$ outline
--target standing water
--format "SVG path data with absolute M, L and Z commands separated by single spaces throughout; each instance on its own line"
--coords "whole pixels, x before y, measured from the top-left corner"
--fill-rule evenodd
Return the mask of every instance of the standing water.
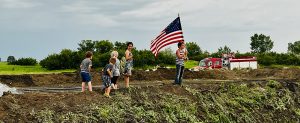
M 16 88 L 12 88 L 4 84 L 0 83 L 0 98 L 2 96 L 4 92 L 11 92 L 13 94 L 21 94 Z

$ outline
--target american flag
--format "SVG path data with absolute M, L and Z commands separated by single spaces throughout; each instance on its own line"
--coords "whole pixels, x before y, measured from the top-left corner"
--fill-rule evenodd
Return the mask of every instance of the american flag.
M 183 37 L 182 26 L 181 28 L 180 18 L 178 17 L 166 27 L 155 39 L 151 41 L 151 45 L 150 48 L 152 52 L 155 56 L 156 57 L 159 51 L 164 47 L 171 44 L 175 43 L 182 42 L 184 41 Z

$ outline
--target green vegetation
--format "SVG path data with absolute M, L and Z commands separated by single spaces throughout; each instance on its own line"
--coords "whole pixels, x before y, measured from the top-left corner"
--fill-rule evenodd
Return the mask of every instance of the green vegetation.
M 199 61 L 191 60 L 189 60 L 185 62 L 185 68 L 188 69 L 192 68 L 199 65 Z M 169 65 L 166 67 L 175 68 L 176 68 L 175 64 L 173 65 Z
M 74 51 L 67 49 L 63 49 L 60 53 L 56 54 L 51 54 L 40 62 L 40 65 L 44 68 L 50 70 L 73 69 L 77 69 L 81 62 L 85 57 L 85 53 L 88 51 L 92 51 L 93 53 L 93 60 L 92 58 L 94 68 L 104 67 L 107 64 L 111 54 L 110 53 L 114 50 L 118 51 L 119 55 L 119 59 L 120 59 L 125 56 L 124 55 L 127 45 L 125 41 L 125 43 L 117 42 L 114 44 L 106 40 L 96 41 L 87 40 L 83 40 L 78 44 L 79 46 L 78 51 Z M 171 65 L 175 64 L 175 53 L 170 49 L 166 49 L 158 54 L 157 59 L 150 50 L 138 50 L 134 48 L 132 51 L 134 62 L 134 67 L 137 68 L 146 68 L 150 66 L 154 66 L 159 65 L 163 66 L 167 65 Z
M 125 95 L 119 91 L 113 96 L 112 100 L 97 104 L 94 103 L 89 105 L 84 104 L 84 106 L 79 108 L 85 111 L 73 111 L 57 112 L 54 110 L 46 109 L 30 113 L 32 117 L 40 122 L 114 122 L 151 122 L 149 123 L 164 122 L 172 123 L 179 122 L 191 122 L 195 123 L 200 122 L 226 123 L 245 122 L 249 123 L 266 122 L 300 122 L 300 101 L 297 94 L 299 90 L 297 92 L 293 92 L 282 86 L 282 84 L 276 81 L 270 80 L 266 85 L 262 86 L 256 83 L 244 84 L 227 84 L 221 85 L 219 89 L 210 91 L 202 91 L 194 87 L 187 86 L 183 87 L 179 87 L 173 86 L 171 90 L 176 88 L 176 93 L 167 92 L 163 89 L 171 89 L 167 88 L 162 89 L 151 87 L 143 87 L 131 88 L 125 92 Z
M 12 62 L 8 62 L 9 65 L 16 65 L 29 66 L 33 66 L 37 64 L 37 60 L 33 58 L 21 58 L 17 60 Z
M 300 54 L 300 41 L 296 41 L 293 43 L 288 43 L 288 52 L 296 54 Z
M 271 39 L 270 36 L 267 36 L 263 34 L 253 34 L 255 35 L 251 36 L 251 44 L 250 42 L 252 52 L 257 53 L 265 53 L 270 52 L 274 45 L 274 43 Z
M 76 71 L 74 69 L 58 70 L 48 70 L 38 65 L 32 66 L 28 66 L 12 65 L 8 65 L 7 62 L 0 62 L 0 75 L 9 75 L 14 74 L 12 75 L 19 74 L 42 74 L 57 73 L 68 72 L 72 72 Z
M 300 66 L 292 65 L 273 65 L 267 66 L 261 65 L 258 67 L 263 68 L 277 68 L 281 69 L 288 68 L 295 68 L 300 69 Z

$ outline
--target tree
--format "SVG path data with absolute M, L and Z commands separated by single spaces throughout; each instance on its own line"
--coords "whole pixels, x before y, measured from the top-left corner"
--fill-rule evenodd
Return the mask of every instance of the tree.
M 107 40 L 103 40 L 101 41 L 95 41 L 95 48 L 97 53 L 105 53 L 111 51 L 113 48 L 113 44 Z
M 158 55 L 156 59 L 156 64 L 164 65 L 168 65 L 172 64 L 171 65 L 175 64 L 176 59 L 176 55 L 174 51 L 170 48 L 166 48 L 165 50 L 161 51 Z
M 224 48 L 222 47 L 221 46 L 218 50 L 218 54 L 222 55 L 223 54 L 227 54 L 231 53 L 231 49 L 227 46 L 225 44 Z
M 78 44 L 79 46 L 79 48 L 76 48 L 81 52 L 93 51 L 94 53 L 95 49 L 95 42 L 91 40 L 83 40 Z
M 258 35 L 259 34 L 254 34 L 251 38 L 251 44 L 250 42 L 252 52 L 257 53 L 265 53 L 270 51 L 273 47 L 273 42 L 270 37 L 271 36 L 266 36 L 262 34 Z
M 16 61 L 16 60 L 14 56 L 8 56 L 7 61 L 8 63 L 12 63 Z
M 124 42 L 126 43 L 116 41 L 114 45 L 116 50 L 118 50 L 125 51 L 127 48 L 127 42 Z
M 30 66 L 36 65 L 37 63 L 36 59 L 32 58 L 21 58 L 9 64 L 15 65 Z
M 197 44 L 196 42 L 188 42 L 186 43 L 186 47 L 187 49 L 189 54 L 187 55 L 192 59 L 193 57 L 200 56 L 198 55 L 202 54 L 202 50 L 201 49 Z
M 300 41 L 297 41 L 293 43 L 288 43 L 288 52 L 296 54 L 300 54 Z

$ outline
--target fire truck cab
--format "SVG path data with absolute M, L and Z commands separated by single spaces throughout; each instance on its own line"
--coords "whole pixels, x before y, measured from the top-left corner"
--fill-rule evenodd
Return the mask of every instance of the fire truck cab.
M 233 53 L 229 53 L 231 54 L 222 54 L 222 58 L 211 58 L 213 57 L 206 58 L 200 61 L 198 66 L 197 66 L 191 69 L 196 71 L 200 70 L 207 69 L 220 69 L 220 68 L 233 70 L 234 69 L 240 69 L 244 68 L 257 69 L 257 62 L 256 57 L 249 57 L 239 58 L 235 58 L 235 54 Z
M 222 68 L 222 59 L 220 58 L 213 58 L 209 57 L 211 58 L 206 58 L 200 61 L 199 64 L 200 69 L 211 69 Z

